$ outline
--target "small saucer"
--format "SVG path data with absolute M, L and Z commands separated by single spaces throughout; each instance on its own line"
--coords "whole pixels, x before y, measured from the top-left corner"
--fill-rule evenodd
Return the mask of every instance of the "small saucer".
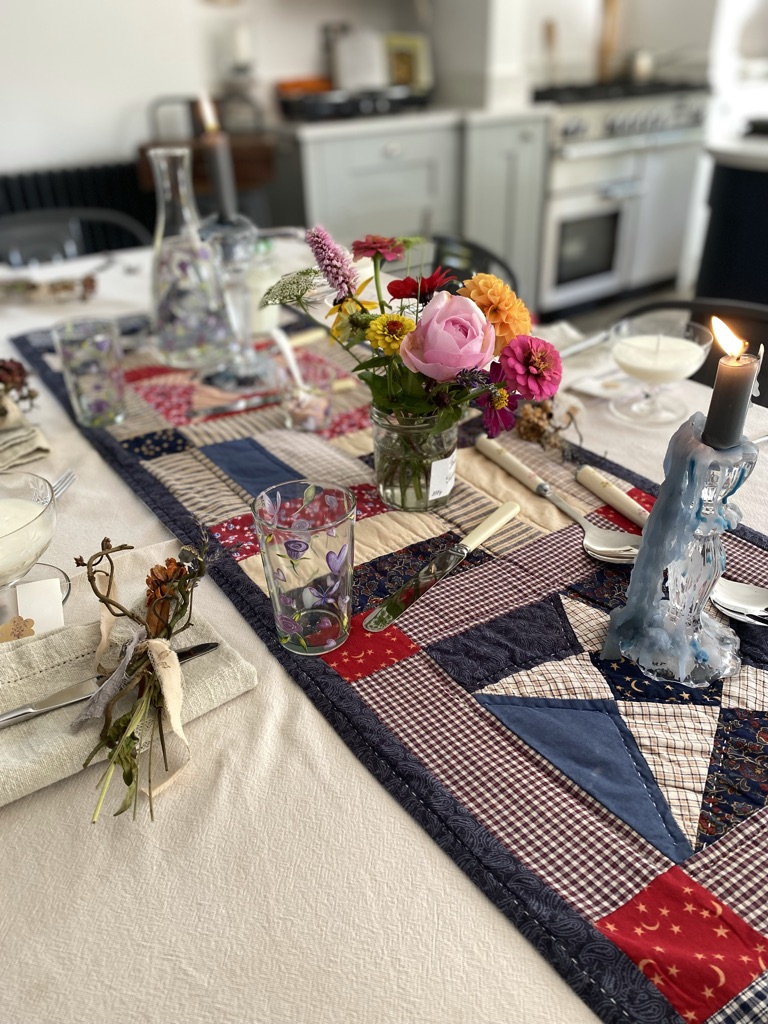
M 57 567 L 50 564 L 38 562 L 30 570 L 16 585 L 27 583 L 37 582 L 50 579 L 58 579 L 60 585 L 62 598 L 62 603 L 66 603 L 71 591 L 71 582 L 69 577 L 64 571 Z

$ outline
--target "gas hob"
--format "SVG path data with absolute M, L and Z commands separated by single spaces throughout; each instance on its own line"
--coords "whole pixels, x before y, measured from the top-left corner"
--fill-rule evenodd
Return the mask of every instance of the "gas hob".
M 705 86 L 688 82 L 651 81 L 646 83 L 618 82 L 602 84 L 554 86 L 534 91 L 534 101 L 556 106 L 550 122 L 551 142 L 554 147 L 568 143 L 582 143 L 699 128 L 704 124 L 709 96 Z

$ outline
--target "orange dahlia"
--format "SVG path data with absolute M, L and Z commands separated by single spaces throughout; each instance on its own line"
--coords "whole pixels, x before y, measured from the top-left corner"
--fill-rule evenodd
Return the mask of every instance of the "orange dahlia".
M 531 331 L 531 320 L 529 311 L 510 286 L 494 275 L 483 273 L 479 273 L 464 282 L 464 287 L 458 290 L 458 294 L 469 298 L 476 303 L 493 327 L 496 335 L 495 352 L 496 357 L 509 341 L 519 335 L 529 335 Z

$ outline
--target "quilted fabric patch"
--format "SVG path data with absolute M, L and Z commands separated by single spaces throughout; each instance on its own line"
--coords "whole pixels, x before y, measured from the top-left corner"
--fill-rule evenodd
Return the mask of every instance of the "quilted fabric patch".
M 611 938 L 666 997 L 688 1024 L 701 1024 L 768 968 L 768 938 L 753 928 L 681 869 L 676 867 L 661 875 L 624 906 L 597 922 L 598 929 Z
M 562 659 L 581 651 L 559 597 L 555 596 L 512 611 L 428 647 L 429 656 L 469 692 L 505 676 L 515 669 L 529 668 L 539 663 Z
M 712 751 L 712 761 L 703 800 L 700 824 L 701 843 L 711 843 L 733 826 L 768 804 L 768 713 L 738 709 L 722 709 Z
M 603 804 L 624 820 L 675 862 L 683 861 L 694 851 L 673 818 L 669 807 L 632 735 L 612 701 L 531 699 L 477 694 L 477 699 L 502 722 Z

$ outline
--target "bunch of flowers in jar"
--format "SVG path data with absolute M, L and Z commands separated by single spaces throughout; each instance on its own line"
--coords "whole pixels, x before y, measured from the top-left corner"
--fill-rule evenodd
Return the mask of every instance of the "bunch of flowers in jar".
M 370 390 L 376 478 L 381 496 L 393 507 L 413 509 L 434 508 L 446 503 L 453 487 L 457 424 L 472 403 L 481 409 L 483 425 L 490 438 L 514 427 L 516 406 L 521 399 L 538 402 L 553 397 L 563 374 L 559 354 L 550 343 L 532 335 L 530 312 L 511 287 L 493 274 L 479 273 L 459 283 L 451 271 L 438 267 L 428 276 L 406 276 L 387 281 L 385 293 L 381 270 L 385 264 L 406 260 L 422 239 L 370 235 L 352 244 L 352 254 L 336 243 L 321 225 L 307 231 L 306 238 L 317 265 L 283 277 L 265 293 L 261 303 L 294 305 L 316 320 L 317 293 L 326 285 L 333 300 L 325 325 L 333 339 L 355 358 L 354 371 Z M 353 261 L 370 260 L 373 273 L 362 281 Z

